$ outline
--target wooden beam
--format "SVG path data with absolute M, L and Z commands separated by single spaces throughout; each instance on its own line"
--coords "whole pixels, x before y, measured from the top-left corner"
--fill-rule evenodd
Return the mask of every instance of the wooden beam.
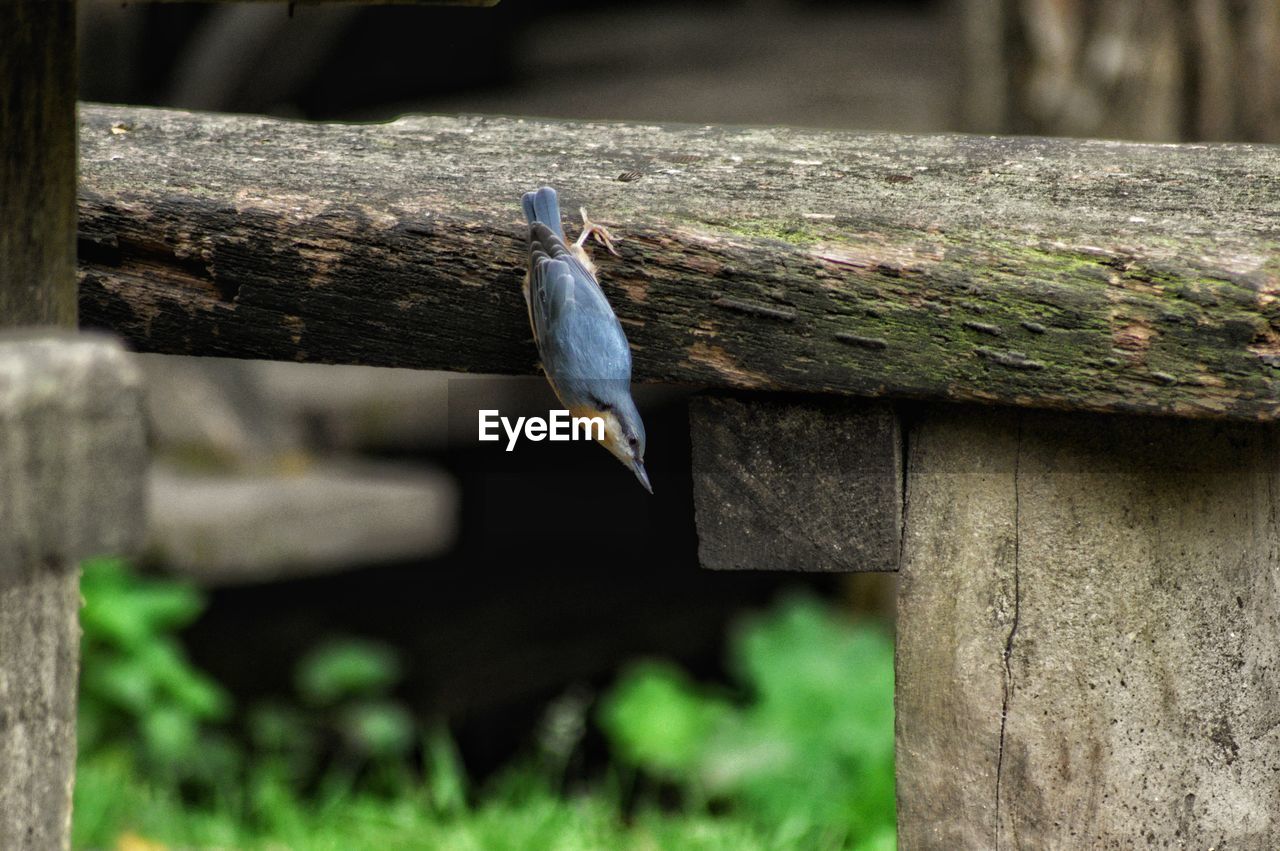
M 1280 470 L 1280 436 L 1272 426 L 938 408 L 923 415 L 909 436 L 906 527 L 899 587 L 897 654 L 897 770 L 900 847 L 918 849 L 1210 847 L 1260 849 L 1280 848 L 1280 715 L 1280 524 L 1276 480 Z
M 622 258 L 600 257 L 601 279 L 633 342 L 637 379 L 738 388 L 975 401 L 1026 406 L 1258 420 L 1280 416 L 1280 148 L 1261 146 L 1168 146 L 1028 138 L 912 137 L 810 131 L 478 118 L 408 118 L 382 125 L 332 125 L 89 105 L 82 109 L 81 306 L 86 326 L 111 328 L 147 351 L 512 373 L 533 372 L 535 360 L 519 286 L 526 252 L 518 196 L 543 182 L 561 188 L 568 216 L 584 205 L 619 237 Z
M 690 404 L 694 493 L 700 560 L 704 567 L 715 569 L 826 571 L 893 571 L 898 567 L 902 509 L 902 453 L 897 416 L 887 404 L 835 399 L 814 399 L 697 397 Z

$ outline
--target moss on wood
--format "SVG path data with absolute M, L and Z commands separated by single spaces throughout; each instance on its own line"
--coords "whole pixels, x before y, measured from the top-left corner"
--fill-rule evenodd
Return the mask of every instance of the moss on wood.
M 383 125 L 331 125 L 88 105 L 82 110 L 81 307 L 87 325 L 112 327 L 146 350 L 512 373 L 536 368 L 519 286 L 525 259 L 518 195 L 545 182 L 560 188 L 567 217 L 582 206 L 617 235 L 622 257 L 598 256 L 601 279 L 634 344 L 637 379 L 732 387 L 1266 420 L 1280 414 L 1280 149 L 1250 145 L 1178 146 L 1026 138 L 868 135 L 783 129 L 640 125 L 468 117 L 414 117 Z

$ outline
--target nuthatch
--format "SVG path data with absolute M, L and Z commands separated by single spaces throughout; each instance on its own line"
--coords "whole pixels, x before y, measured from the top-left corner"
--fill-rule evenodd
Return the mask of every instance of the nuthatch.
M 523 287 L 531 325 L 544 371 L 556 395 L 574 417 L 600 417 L 604 423 L 602 445 L 633 471 L 647 491 L 653 493 L 643 462 L 645 450 L 645 429 L 630 392 L 631 352 L 624 331 L 596 279 L 595 268 L 583 246 L 588 238 L 594 238 L 617 256 L 607 230 L 590 222 L 582 209 L 583 229 L 576 243 L 566 245 L 556 190 L 545 187 L 522 196 L 522 205 L 529 224 L 529 266 Z

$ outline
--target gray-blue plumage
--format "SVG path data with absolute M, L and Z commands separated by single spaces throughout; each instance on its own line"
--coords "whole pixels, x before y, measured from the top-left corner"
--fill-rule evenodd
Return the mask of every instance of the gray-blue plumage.
M 553 189 L 544 188 L 524 196 L 525 215 L 530 217 L 530 263 L 529 308 L 544 367 L 567 405 L 587 404 L 593 401 L 613 404 L 618 400 L 604 396 L 622 395 L 630 400 L 631 353 L 623 328 L 594 277 L 566 246 L 559 223 L 559 206 Z M 606 387 L 595 386 L 602 381 Z
M 526 193 L 522 197 L 522 206 L 528 223 L 540 222 L 550 228 L 553 232 L 563 243 L 566 238 L 562 227 L 561 216 L 556 191 L 550 187 L 543 187 L 535 191 Z
M 530 318 L 544 369 L 558 396 L 567 407 L 615 412 L 626 433 L 622 437 L 633 445 L 637 458 L 643 458 L 645 439 L 643 425 L 631 396 L 630 383 L 632 365 L 630 348 L 622 327 L 593 274 L 566 243 L 556 191 L 548 186 L 522 196 L 522 206 L 529 224 L 529 275 L 526 293 Z

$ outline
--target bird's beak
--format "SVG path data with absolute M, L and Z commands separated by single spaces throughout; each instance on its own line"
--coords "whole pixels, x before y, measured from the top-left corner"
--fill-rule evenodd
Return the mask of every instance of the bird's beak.
M 628 464 L 644 488 L 652 495 L 653 491 L 648 475 L 642 462 L 638 460 L 633 460 Z

